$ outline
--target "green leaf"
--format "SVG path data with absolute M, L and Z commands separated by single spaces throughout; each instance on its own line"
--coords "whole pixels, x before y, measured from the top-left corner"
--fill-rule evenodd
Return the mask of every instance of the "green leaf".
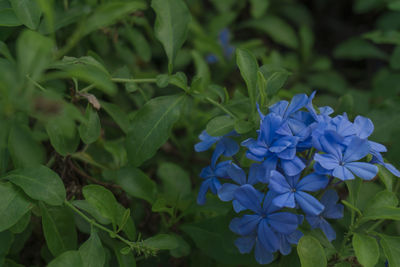
M 123 32 L 124 35 L 133 46 L 134 47 L 136 51 L 138 56 L 146 62 L 150 61 L 152 53 L 151 48 L 148 42 L 142 33 L 134 28 L 126 27 Z
M 62 181 L 58 174 L 43 165 L 17 170 L 11 172 L 5 177 L 10 181 L 23 189 L 27 195 L 34 199 L 43 201 L 50 205 L 61 205 L 66 197 L 66 192 Z
M 158 197 L 152 204 L 152 211 L 155 212 L 165 212 L 169 214 L 171 216 L 173 216 L 174 210 L 169 204 L 168 206 L 166 199 L 162 197 Z
M 157 171 L 157 176 L 160 177 L 163 195 L 166 199 L 169 205 L 176 206 L 179 208 L 184 208 L 186 203 L 185 202 L 185 198 L 189 197 L 191 190 L 191 183 L 190 179 L 189 174 L 178 165 L 173 163 L 163 162 L 159 167 Z
M 262 17 L 268 8 L 270 4 L 270 1 L 268 0 L 250 0 L 251 6 L 251 13 L 252 17 L 257 18 L 258 18 Z
M 394 70 L 399 70 L 400 68 L 400 46 L 396 46 L 390 58 L 390 64 L 391 68 L 396 69 Z
M 244 255 L 240 254 L 234 244 L 234 242 L 237 236 L 229 230 L 228 224 L 229 226 L 230 218 L 224 215 L 183 225 L 179 228 L 190 237 L 194 242 L 197 248 L 198 248 L 207 256 L 219 262 L 230 265 L 239 266 L 237 265 L 250 266 L 256 266 L 254 255 Z M 220 204 L 221 200 L 216 203 Z
M 353 247 L 358 261 L 362 266 L 367 267 L 371 267 L 375 266 L 378 261 L 379 257 L 379 247 L 377 242 L 375 238 L 363 234 L 355 233 L 352 240 Z
M 26 229 L 28 225 L 31 221 L 31 213 L 30 211 L 26 213 L 25 214 L 25 215 L 21 217 L 16 224 L 15 224 L 9 229 L 12 233 L 16 234 L 20 234 L 21 233 Z
M 144 245 L 151 248 L 158 250 L 169 250 L 177 248 L 179 244 L 176 237 L 174 235 L 164 234 L 158 234 L 143 241 Z
M 108 219 L 113 223 L 113 227 L 115 228 L 118 218 L 117 209 L 116 211 L 117 202 L 113 193 L 104 187 L 99 185 L 93 185 L 88 185 L 83 187 L 82 191 L 83 195 L 88 202 L 90 204 L 98 210 L 102 216 Z
M 9 27 L 17 26 L 21 25 L 21 23 L 17 17 L 13 9 L 11 8 L 0 9 L 0 26 L 4 26 Z
M 72 77 L 94 85 L 100 90 L 109 95 L 114 95 L 117 91 L 115 84 L 111 80 L 111 76 L 104 66 L 102 64 L 92 57 L 87 56 L 85 57 L 76 58 L 74 57 L 65 57 L 60 61 L 52 65 L 53 68 L 62 70 L 63 75 L 67 78 Z
M 277 43 L 286 46 L 290 48 L 295 49 L 299 46 L 297 37 L 295 32 L 291 26 L 286 22 L 280 18 L 269 14 L 269 15 L 259 19 L 252 20 L 244 24 L 244 27 L 251 27 L 259 30 L 264 32 L 269 35 L 270 38 Z
M 103 267 L 105 263 L 105 252 L 100 239 L 96 232 L 93 229 L 88 240 L 80 246 L 79 251 L 80 254 L 83 262 L 83 267 Z
M 186 75 L 182 72 L 178 72 L 175 74 L 170 76 L 169 79 L 169 84 L 172 84 L 186 91 L 188 90 L 188 84 Z
M 54 207 L 47 207 L 40 201 L 40 208 L 42 216 L 42 224 L 43 232 L 48 248 L 52 254 L 56 257 L 66 251 L 76 249 L 77 245 L 77 234 L 74 221 L 73 215 L 70 210 L 66 206 Z
M 241 75 L 245 81 L 247 87 L 248 93 L 253 111 L 256 107 L 257 85 L 257 77 L 258 65 L 256 59 L 250 51 L 243 49 L 236 49 L 236 61 L 240 71 Z
M 8 142 L 8 149 L 15 168 L 22 168 L 30 166 L 35 165 L 41 164 L 45 162 L 45 151 L 42 145 L 33 138 L 33 134 L 28 127 L 18 126 L 20 125 L 14 125 L 10 131 Z
M 352 38 L 341 43 L 339 46 L 335 48 L 334 53 L 334 57 L 341 59 L 360 60 L 368 58 L 386 59 L 387 55 L 379 49 L 369 42 L 363 39 L 356 37 L 357 38 Z
M 47 266 L 48 267 L 66 267 L 70 266 L 79 267 L 84 267 L 81 255 L 78 251 L 66 251 L 50 262 Z
M 266 91 L 269 96 L 275 95 L 278 91 L 280 89 L 283 87 L 286 81 L 290 75 L 290 73 L 286 71 L 281 71 L 273 73 L 271 76 L 270 75 L 266 81 Z
M 71 153 L 75 152 L 79 144 L 79 137 L 77 134 L 75 122 L 69 116 L 64 115 L 48 120 L 46 126 L 46 131 L 50 139 L 50 143 L 54 148 L 60 155 L 65 156 Z
M 396 236 L 397 237 L 389 236 L 381 234 L 380 236 L 381 238 L 380 243 L 382 247 L 389 264 L 389 266 L 393 267 L 397 267 L 400 266 L 400 259 L 399 254 L 400 256 L 400 237 Z
M 370 220 L 382 219 L 399 220 L 400 220 L 400 208 L 392 207 L 378 207 L 380 208 L 370 209 L 364 213 L 364 215 L 360 221 L 360 223 L 363 222 Z
M 91 32 L 100 28 L 110 25 L 114 23 L 118 20 L 131 13 L 140 9 L 146 9 L 146 4 L 142 2 L 138 1 L 122 2 L 110 2 L 100 5 L 95 11 L 85 22 L 82 26 L 83 30 L 83 35 L 89 34 Z
M 99 210 L 91 205 L 85 200 L 74 200 L 72 203 L 73 205 L 82 210 L 86 212 L 92 216 L 95 220 L 102 224 L 104 224 L 106 225 L 111 223 L 111 221 L 103 216 L 99 211 Z
M 19 188 L 15 187 L 10 183 L 0 183 L 0 232 L 4 231 L 4 230 L 8 229 L 14 225 L 32 208 L 32 204 L 23 192 Z
M 190 254 L 191 247 L 190 246 L 182 237 L 178 235 L 174 235 L 179 246 L 174 249 L 170 250 L 170 254 L 174 257 L 176 258 L 180 258 L 186 256 Z
M 297 251 L 301 262 L 301 266 L 304 267 L 313 267 L 318 266 L 322 267 L 327 266 L 327 261 L 325 253 L 322 247 L 318 241 L 314 237 L 305 235 L 300 240 L 297 247 Z
M 377 193 L 368 203 L 365 210 L 366 214 L 370 210 L 378 209 L 382 207 L 395 207 L 397 206 L 399 201 L 398 200 L 395 193 L 385 190 L 382 191 Z
M 115 104 L 101 101 L 102 108 L 105 110 L 118 125 L 124 133 L 127 133 L 129 128 L 129 119 L 126 113 L 122 110 L 116 105 Z
M 154 10 L 156 14 L 156 19 L 154 29 L 157 39 L 162 43 L 168 58 L 168 67 L 169 73 L 172 73 L 174 61 L 177 53 L 185 41 L 187 36 L 188 28 L 191 18 L 190 12 L 183 0 L 153 0 L 151 6 Z
M 36 80 L 39 78 L 43 71 L 49 64 L 51 62 L 54 45 L 53 41 L 49 38 L 32 31 L 26 29 L 20 36 L 17 41 L 17 58 L 18 66 L 21 78 L 24 79 L 26 75 L 29 75 L 31 79 Z
M 222 136 L 228 133 L 234 129 L 234 119 L 229 116 L 225 115 L 220 116 L 216 117 L 209 121 L 206 127 L 206 131 L 209 135 L 214 136 Z
M 240 120 L 235 120 L 234 128 L 237 133 L 240 134 L 244 134 L 249 132 L 254 129 L 254 124 L 249 121 L 242 120 L 238 119 Z
M 180 118 L 180 111 L 186 99 L 186 95 L 179 94 L 154 98 L 145 104 L 137 113 L 131 122 L 131 126 L 126 140 L 127 144 L 128 159 L 132 162 L 134 166 L 139 166 L 146 160 L 150 158 L 155 154 L 159 147 L 166 142 L 170 134 L 173 124 Z
M 393 189 L 393 174 L 389 172 L 386 168 L 380 165 L 378 165 L 379 170 L 378 175 L 380 179 L 384 184 L 386 188 L 388 191 L 392 191 Z
M 156 76 L 156 83 L 158 87 L 163 88 L 167 86 L 168 86 L 169 82 L 169 75 L 165 74 L 161 74 Z
M 38 5 L 36 1 L 28 0 L 10 0 L 11 5 L 19 21 L 29 28 L 33 30 L 37 28 L 39 24 L 42 12 Z
M 124 167 L 117 171 L 116 176 L 116 183 L 120 185 L 127 194 L 133 197 L 144 199 L 150 203 L 153 203 L 156 197 L 156 186 L 154 182 L 144 173 L 140 169 L 133 167 Z
M 88 104 L 85 115 L 86 121 L 80 125 L 79 130 L 80 136 L 84 143 L 89 144 L 94 142 L 99 138 L 101 131 L 100 119 L 97 113 L 90 104 Z
M 3 263 L 5 258 L 9 253 L 9 251 L 14 240 L 14 235 L 9 231 L 4 231 L 0 232 L 0 262 L 1 266 L 4 266 Z M 4 265 L 6 266 L 8 265 Z

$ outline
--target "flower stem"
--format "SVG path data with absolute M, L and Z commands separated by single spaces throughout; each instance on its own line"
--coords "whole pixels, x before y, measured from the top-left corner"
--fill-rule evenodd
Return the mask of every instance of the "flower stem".
M 230 111 L 223 106 L 219 103 L 215 101 L 209 97 L 206 97 L 205 99 L 212 104 L 219 108 L 227 114 L 229 115 L 233 118 L 237 119 L 237 116 L 235 115 Z
M 131 241 L 124 238 L 118 234 L 111 230 L 98 223 L 93 219 L 91 219 L 82 212 L 67 200 L 64 200 L 65 205 L 72 209 L 75 212 L 91 225 L 92 227 L 96 227 L 106 232 L 110 235 L 110 237 L 118 239 L 124 243 L 128 246 L 133 250 L 136 250 L 139 254 L 143 252 L 144 252 L 145 256 L 149 254 L 151 254 L 155 255 L 156 251 L 155 249 L 145 246 L 143 242 L 140 241 L 136 242 Z

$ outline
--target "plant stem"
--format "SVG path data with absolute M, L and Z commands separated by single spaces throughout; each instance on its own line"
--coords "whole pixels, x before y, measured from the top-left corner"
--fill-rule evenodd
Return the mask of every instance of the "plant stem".
M 115 238 L 118 239 L 124 243 L 128 246 L 133 250 L 136 250 L 139 254 L 143 252 L 145 256 L 149 254 L 155 255 L 156 251 L 155 249 L 145 246 L 143 242 L 140 241 L 136 242 L 131 241 L 124 238 L 118 234 L 98 223 L 93 219 L 91 219 L 82 212 L 67 200 L 64 200 L 65 205 L 72 209 L 75 212 L 91 225 L 92 227 L 96 227 L 106 232 L 110 235 L 111 238 Z
M 26 78 L 31 82 L 37 87 L 43 91 L 45 91 L 43 92 L 47 91 L 46 89 L 37 82 L 34 80 L 28 75 L 26 75 Z
M 231 116 L 233 118 L 237 119 L 237 116 L 235 115 L 219 103 L 208 97 L 204 98 L 209 102 L 222 110 L 227 114 Z
M 114 237 L 120 240 L 129 246 L 133 245 L 131 244 L 133 243 L 137 243 L 128 240 L 115 233 L 109 229 L 101 225 L 95 221 L 96 220 L 91 219 L 82 212 L 68 201 L 66 200 L 65 199 L 64 203 L 75 212 L 91 225 L 96 227 L 110 234 L 111 237 Z
M 111 81 L 118 83 L 154 83 L 156 82 L 156 78 L 151 78 L 135 79 L 117 78 L 112 78 Z

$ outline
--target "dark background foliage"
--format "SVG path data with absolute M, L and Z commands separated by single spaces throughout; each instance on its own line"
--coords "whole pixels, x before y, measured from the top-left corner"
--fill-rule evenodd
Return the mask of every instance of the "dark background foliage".
M 75 0 L 52 1 L 0 0 L 0 168 L 3 203 L 15 198 L 10 207 L 0 206 L 5 219 L 15 217 L 17 221 L 8 225 L 6 221 L 0 221 L 0 266 L 44 266 L 66 251 L 72 251 L 67 262 L 52 266 L 87 266 L 80 258 L 97 258 L 105 266 L 256 266 L 252 256 L 239 254 L 233 244 L 235 237 L 227 227 L 233 214 L 230 204 L 219 202 L 216 197 L 209 196 L 206 206 L 198 206 L 195 201 L 200 182 L 199 171 L 209 164 L 210 153 L 195 153 L 193 149 L 200 133 L 212 118 L 225 114 L 224 109 L 236 116 L 234 128 L 254 137 L 255 123 L 245 84 L 236 63 L 235 53 L 227 53 L 227 47 L 247 49 L 253 53 L 266 80 L 268 96 L 261 104 L 262 109 L 281 99 L 288 99 L 298 93 L 310 93 L 317 89 L 316 104 L 333 106 L 337 113 L 347 112 L 351 119 L 360 114 L 371 118 L 376 126 L 372 140 L 383 143 L 388 147 L 387 159 L 399 169 L 400 135 L 400 6 L 396 1 L 381 0 L 331 1 L 252 0 L 246 1 L 224 0 L 149 1 Z M 385 172 L 373 182 L 360 185 L 362 193 L 352 199 L 345 186 L 337 188 L 341 197 L 363 211 L 368 200 L 384 188 L 398 195 L 399 182 Z M 345 218 L 335 224 L 338 239 L 331 244 L 318 233 L 313 233 L 324 248 L 330 267 L 339 262 L 336 250 L 350 224 L 350 212 L 346 211 Z M 138 246 L 121 253 L 127 245 L 86 221 L 66 203 L 90 218 L 94 218 L 112 232 L 120 228 L 120 235 Z M 172 20 L 174 34 L 167 33 L 166 42 L 161 39 L 155 18 L 169 12 L 172 16 L 159 22 L 162 27 Z M 27 177 L 40 179 L 41 188 L 15 182 L 14 169 L 25 171 Z M 295 248 L 289 256 L 278 256 L 273 266 L 300 266 Z M 375 230 L 390 235 L 399 235 L 399 223 L 389 220 L 380 223 Z M 350 247 L 341 266 L 360 266 Z M 395 252 L 382 245 L 378 266 L 382 266 Z M 229 44 L 222 44 L 219 35 L 224 29 L 229 31 Z M 399 250 L 400 242 L 397 238 L 388 246 Z M 165 46 L 170 42 L 175 48 L 171 56 Z M 86 250 L 81 245 L 89 240 L 93 250 Z M 46 186 L 59 177 L 63 184 Z M 210 64 L 206 59 L 211 55 L 218 59 Z

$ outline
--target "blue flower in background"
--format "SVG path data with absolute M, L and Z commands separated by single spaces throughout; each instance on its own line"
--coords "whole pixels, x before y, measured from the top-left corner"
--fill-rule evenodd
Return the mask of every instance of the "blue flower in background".
M 233 163 L 227 170 L 227 175 L 237 184 L 227 183 L 223 184 L 218 191 L 219 198 L 223 201 L 233 201 L 232 203 L 235 211 L 239 212 L 245 209 L 238 201 L 234 199 L 234 194 L 238 188 L 246 184 L 253 185 L 263 180 L 264 171 L 262 165 L 256 163 L 251 165 L 249 172 L 248 178 L 246 178 L 246 173 L 240 167 Z M 263 196 L 260 192 L 261 199 Z
M 354 174 L 363 179 L 370 180 L 376 176 L 378 169 L 376 166 L 370 163 L 362 162 L 356 162 L 368 155 L 370 149 L 367 141 L 359 138 L 360 137 L 353 137 L 348 145 L 344 147 L 342 144 L 337 142 L 340 138 L 333 132 L 330 133 L 320 137 L 320 141 L 323 151 L 327 154 L 315 154 L 314 159 L 319 165 L 323 169 L 331 173 L 331 175 L 342 180 L 354 179 Z
M 271 174 L 269 188 L 276 193 L 276 195 L 273 200 L 273 204 L 280 208 L 284 207 L 295 208 L 297 203 L 305 213 L 317 215 L 323 212 L 324 206 L 315 198 L 304 191 L 309 191 L 313 192 L 325 188 L 329 181 L 326 176 L 314 173 L 308 175 L 300 180 L 299 181 L 300 175 L 294 176 L 289 176 L 285 177 L 280 173 L 276 171 L 272 171 Z
M 224 28 L 219 32 L 218 37 L 218 41 L 223 50 L 223 54 L 226 59 L 230 59 L 235 50 L 235 47 L 230 44 L 230 32 L 228 28 Z M 209 54 L 206 56 L 206 60 L 209 64 L 213 64 L 217 62 L 218 62 L 218 57 L 214 54 Z
M 227 157 L 230 157 L 236 154 L 239 150 L 239 145 L 233 140 L 228 136 L 232 136 L 236 135 L 235 130 L 223 136 L 217 137 L 211 136 L 204 130 L 199 136 L 200 142 L 195 145 L 195 152 L 202 152 L 210 149 L 213 144 L 217 142 L 216 147 L 211 159 L 211 165 L 214 168 L 217 161 L 220 156 L 223 155 Z
M 206 194 L 210 189 L 213 194 L 217 194 L 217 193 L 221 186 L 221 184 L 218 178 L 228 178 L 227 170 L 231 164 L 231 161 L 226 161 L 218 163 L 215 167 L 211 166 L 213 165 L 203 168 L 199 176 L 205 180 L 201 184 L 197 199 L 197 203 L 200 205 L 204 205 L 206 201 Z
M 259 263 L 264 264 L 271 262 L 274 259 L 271 253 L 277 251 L 280 247 L 280 238 L 279 234 L 289 235 L 296 231 L 299 224 L 299 219 L 297 215 L 287 212 L 278 212 L 279 208 L 272 204 L 272 200 L 275 194 L 270 191 L 266 194 L 264 201 L 258 196 L 260 195 L 256 189 L 250 185 L 244 185 L 235 191 L 235 197 L 243 207 L 252 211 L 256 214 L 246 215 L 242 217 L 233 219 L 230 226 L 231 230 L 243 237 L 235 242 L 236 245 L 242 253 L 250 252 L 255 243 L 256 247 L 256 259 Z
M 333 190 L 329 190 L 325 192 L 320 201 L 325 207 L 325 208 L 321 214 L 317 216 L 307 214 L 306 219 L 309 223 L 312 229 L 319 228 L 323 231 L 329 241 L 336 239 L 336 234 L 334 230 L 331 226 L 325 219 L 339 219 L 343 217 L 343 212 L 344 208 L 342 204 L 336 204 L 339 199 L 337 193 Z

